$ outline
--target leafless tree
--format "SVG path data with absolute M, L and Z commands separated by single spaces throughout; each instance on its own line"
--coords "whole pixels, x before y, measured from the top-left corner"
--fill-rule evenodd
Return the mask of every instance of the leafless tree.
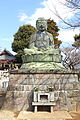
M 66 4 L 65 4 L 68 8 L 72 8 L 71 9 L 74 14 L 74 16 L 75 17 L 71 18 L 71 22 L 67 25 L 70 25 L 72 27 L 80 27 L 80 0 L 66 0 Z
M 77 28 L 79 28 L 80 26 L 80 0 L 64 0 L 64 2 L 61 2 L 61 0 L 57 0 L 58 2 L 64 6 L 65 6 L 70 9 L 70 12 L 74 14 L 73 15 L 69 20 L 68 17 L 64 18 L 60 15 L 57 8 L 55 8 L 57 7 L 53 5 L 54 9 L 55 9 L 55 13 L 52 9 L 49 8 L 61 21 L 67 25 L 66 29 L 67 28 L 74 28 L 72 29 Z M 65 14 L 66 14 L 66 13 L 65 12 Z
M 66 48 L 62 50 L 65 55 L 65 57 L 63 61 L 63 65 L 67 68 L 73 69 L 80 70 L 80 47 L 78 48 Z

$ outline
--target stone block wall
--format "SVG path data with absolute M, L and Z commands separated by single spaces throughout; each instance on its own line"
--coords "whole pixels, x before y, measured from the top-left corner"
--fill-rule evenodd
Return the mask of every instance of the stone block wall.
M 23 110 L 33 110 L 32 104 L 33 98 L 33 92 L 35 87 L 38 88 L 40 89 L 38 90 L 49 92 L 48 89 L 48 88 L 52 87 L 54 91 L 55 100 L 56 104 L 54 107 L 54 110 L 78 110 L 80 107 L 80 86 L 79 77 L 77 72 L 64 71 L 56 70 L 38 71 L 32 70 L 34 71 L 22 70 L 19 70 L 15 71 L 11 71 L 10 76 L 9 86 L 8 89 L 3 107 L 3 109 Z

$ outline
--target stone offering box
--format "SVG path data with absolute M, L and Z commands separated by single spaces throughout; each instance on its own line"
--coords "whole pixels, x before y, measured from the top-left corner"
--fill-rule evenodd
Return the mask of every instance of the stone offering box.
M 32 104 L 34 107 L 34 112 L 37 112 L 38 107 L 40 106 L 44 107 L 47 106 L 45 107 L 49 106 L 50 107 L 50 111 L 53 112 L 53 106 L 55 105 L 54 98 L 54 92 L 50 92 L 40 91 L 38 92 L 33 92 L 33 100 Z

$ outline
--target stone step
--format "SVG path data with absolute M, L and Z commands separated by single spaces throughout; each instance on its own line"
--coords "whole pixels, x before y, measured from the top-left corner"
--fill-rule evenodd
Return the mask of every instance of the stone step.
M 31 112 L 21 111 L 18 116 L 17 119 L 21 120 L 19 119 L 26 120 L 59 120 L 72 119 L 72 118 L 68 112 L 66 111 L 57 111 L 52 113 L 46 112 L 41 112 L 33 113 L 34 112 L 29 113 Z
M 28 118 L 26 119 L 21 119 L 22 120 L 63 120 L 65 119 L 61 119 L 49 118 Z M 19 119 L 19 120 L 20 120 L 20 119 Z

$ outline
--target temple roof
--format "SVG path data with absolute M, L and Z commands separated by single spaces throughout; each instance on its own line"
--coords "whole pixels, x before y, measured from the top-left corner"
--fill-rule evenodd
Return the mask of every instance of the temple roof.
M 3 50 L 0 54 L 0 61 L 8 61 L 15 60 L 16 59 L 14 55 L 9 52 L 9 51 L 5 49 L 6 50 Z

